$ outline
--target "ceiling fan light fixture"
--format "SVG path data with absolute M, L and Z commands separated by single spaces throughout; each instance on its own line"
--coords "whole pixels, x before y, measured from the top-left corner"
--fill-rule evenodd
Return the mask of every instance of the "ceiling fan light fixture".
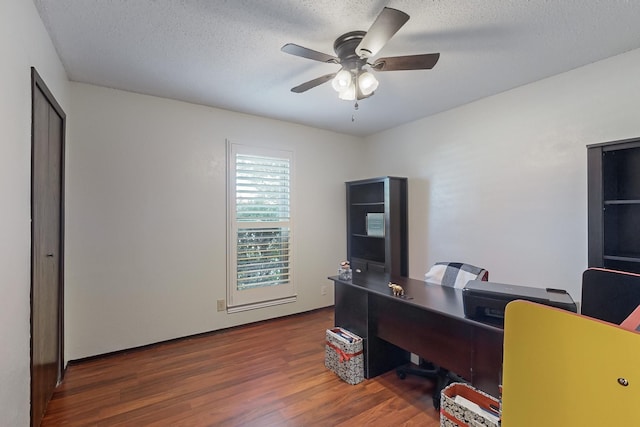
M 372 94 L 378 87 L 379 83 L 373 74 L 369 72 L 365 71 L 358 76 L 358 84 L 360 91 L 364 96 L 368 96 Z
M 349 100 L 347 101 L 355 100 L 356 96 L 356 91 L 355 86 L 356 85 L 352 84 L 350 86 L 341 91 L 339 91 L 339 99 L 344 100 Z
M 341 92 L 348 89 L 352 84 L 352 76 L 350 72 L 346 69 L 342 69 L 342 70 L 338 72 L 332 81 L 332 85 L 335 90 L 340 93 Z

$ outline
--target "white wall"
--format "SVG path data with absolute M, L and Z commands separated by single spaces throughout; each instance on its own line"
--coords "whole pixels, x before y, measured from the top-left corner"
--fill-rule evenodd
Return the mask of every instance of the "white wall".
M 65 73 L 32 1 L 16 0 L 1 0 L 0 5 L 0 55 L 2 62 L 0 69 L 0 127 L 2 134 L 0 150 L 0 270 L 2 277 L 0 281 L 0 420 L 0 426 L 29 426 L 30 374 L 29 370 L 30 308 L 29 304 L 30 284 L 30 199 L 31 143 L 31 87 L 30 66 L 35 67 L 67 114 L 68 84 Z
M 370 174 L 392 174 L 409 177 L 410 276 L 422 279 L 429 266 L 438 261 L 463 261 L 488 268 L 492 281 L 530 286 L 566 288 L 577 301 L 581 296 L 581 275 L 587 265 L 587 196 L 586 145 L 596 143 L 640 136 L 639 101 L 640 49 L 550 78 L 369 137 Z
M 185 103 L 82 84 L 72 83 L 72 111 L 67 148 L 66 307 L 67 358 L 71 360 L 198 333 L 332 305 L 333 289 L 326 277 L 334 272 L 346 254 L 344 181 L 364 177 L 351 160 L 362 150 L 363 139 L 278 121 Z M 298 298 L 296 303 L 229 315 L 216 310 L 216 299 L 226 299 L 225 156 L 225 138 L 237 143 L 256 144 L 294 151 L 295 276 Z M 327 286 L 327 295 L 321 296 L 321 286 Z

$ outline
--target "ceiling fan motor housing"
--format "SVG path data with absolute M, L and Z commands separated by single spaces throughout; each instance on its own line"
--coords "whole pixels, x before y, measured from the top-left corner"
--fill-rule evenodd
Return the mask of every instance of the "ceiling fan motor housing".
M 356 54 L 355 50 L 362 40 L 366 33 L 365 31 L 354 31 L 343 34 L 334 41 L 334 50 L 344 68 L 351 69 L 360 68 L 365 65 L 367 61 L 366 58 L 361 58 Z

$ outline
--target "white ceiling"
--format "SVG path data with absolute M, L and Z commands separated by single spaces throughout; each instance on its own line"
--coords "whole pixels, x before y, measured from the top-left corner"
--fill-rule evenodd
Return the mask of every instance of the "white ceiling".
M 640 47 L 640 0 L 389 0 L 81 0 L 34 0 L 70 79 L 76 81 L 179 100 L 284 120 L 355 135 L 367 135 Z M 374 96 L 361 101 L 353 123 L 354 102 L 339 100 L 329 82 L 301 94 L 290 93 L 291 88 L 319 76 L 337 71 L 340 67 L 282 53 L 279 48 L 290 42 L 333 55 L 333 42 L 341 34 L 355 30 L 367 30 L 384 6 L 400 9 L 412 17 L 375 57 L 440 52 L 440 60 L 433 70 L 376 72 L 380 85 Z

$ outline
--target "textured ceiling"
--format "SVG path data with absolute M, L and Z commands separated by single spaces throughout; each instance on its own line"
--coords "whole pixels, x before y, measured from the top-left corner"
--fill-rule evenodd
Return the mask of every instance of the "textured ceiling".
M 255 0 L 34 0 L 71 80 L 254 114 L 356 135 L 367 135 L 640 47 L 640 1 L 606 0 L 407 0 L 401 1 Z M 374 96 L 361 101 L 357 112 L 352 102 L 339 100 L 329 82 L 301 94 L 292 93 L 289 89 L 306 81 L 338 70 L 339 66 L 309 60 L 282 53 L 279 48 L 290 42 L 333 55 L 333 42 L 341 34 L 355 30 L 367 30 L 384 6 L 402 10 L 412 17 L 375 57 L 441 52 L 440 60 L 433 70 L 376 72 L 380 85 Z

